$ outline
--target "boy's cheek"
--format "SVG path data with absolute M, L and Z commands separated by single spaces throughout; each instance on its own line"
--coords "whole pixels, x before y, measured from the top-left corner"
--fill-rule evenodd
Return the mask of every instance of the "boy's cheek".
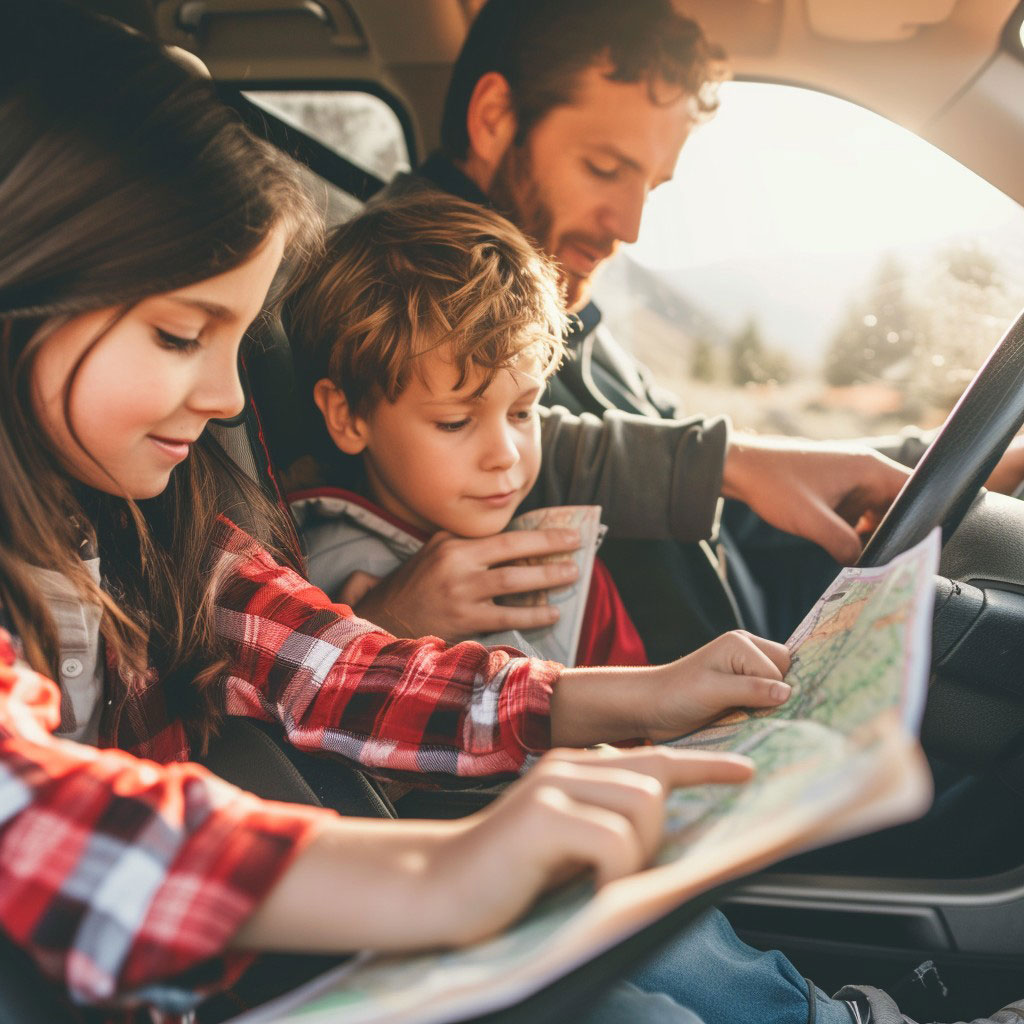
M 535 427 L 533 443 L 527 446 L 521 455 L 522 462 L 528 469 L 526 476 L 526 481 L 523 491 L 523 498 L 532 489 L 539 476 L 541 465 L 542 455 L 540 439 L 540 427 L 538 422 Z

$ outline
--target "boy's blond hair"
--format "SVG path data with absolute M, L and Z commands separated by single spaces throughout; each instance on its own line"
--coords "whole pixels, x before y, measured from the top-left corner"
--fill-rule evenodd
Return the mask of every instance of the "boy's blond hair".
M 545 377 L 553 373 L 563 356 L 567 319 L 556 269 L 511 222 L 491 210 L 426 186 L 370 204 L 363 213 L 331 232 L 324 260 L 310 271 L 289 302 L 288 327 L 306 388 L 325 376 L 341 389 L 353 413 L 363 416 L 382 399 L 393 403 L 406 387 L 421 355 L 442 348 L 458 369 L 457 389 L 466 384 L 472 368 L 483 372 L 476 394 L 482 393 L 499 370 L 513 366 L 525 356 L 537 358 Z

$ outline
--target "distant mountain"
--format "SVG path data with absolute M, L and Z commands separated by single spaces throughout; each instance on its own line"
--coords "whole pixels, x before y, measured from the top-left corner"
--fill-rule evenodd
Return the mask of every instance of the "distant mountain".
M 629 257 L 621 251 L 602 271 L 595 284 L 594 297 L 619 341 L 628 347 L 634 347 L 638 326 L 633 320 L 641 309 L 664 323 L 665 329 L 677 332 L 683 345 L 699 338 L 716 347 L 724 345 L 728 340 L 729 332 L 714 315 L 710 314 L 702 303 L 691 298 L 672 277 L 645 267 Z
M 753 317 L 765 341 L 799 361 L 818 362 L 850 296 L 861 289 L 876 264 L 878 254 L 813 254 L 774 260 L 748 258 L 671 271 L 650 269 L 621 252 L 605 269 L 595 288 L 595 297 L 624 344 L 644 348 L 644 341 L 637 336 L 638 309 L 644 307 L 681 335 L 675 344 L 688 345 L 697 337 L 717 348 L 723 346 Z
M 733 335 L 748 319 L 754 318 L 766 343 L 783 351 L 797 361 L 816 364 L 822 359 L 830 338 L 853 296 L 860 293 L 878 264 L 880 253 L 809 253 L 787 254 L 771 258 L 751 257 L 667 272 L 658 275 L 682 295 L 699 303 Z
M 912 288 L 918 287 L 921 301 L 935 302 L 928 278 L 941 255 L 950 245 L 964 244 L 965 238 L 949 237 L 886 250 L 797 252 L 750 256 L 674 270 L 650 268 L 623 251 L 608 265 L 595 289 L 595 295 L 623 343 L 641 349 L 645 340 L 637 334 L 650 328 L 638 308 L 645 305 L 667 331 L 671 326 L 681 335 L 668 343 L 678 346 L 699 337 L 717 348 L 753 317 L 766 344 L 787 353 L 793 362 L 809 369 L 820 365 L 829 342 L 852 300 L 862 296 L 886 255 L 894 255 L 907 269 Z M 990 255 L 1002 271 L 1008 294 L 1019 292 L 1024 251 L 1019 234 L 1007 228 L 980 233 L 968 240 Z

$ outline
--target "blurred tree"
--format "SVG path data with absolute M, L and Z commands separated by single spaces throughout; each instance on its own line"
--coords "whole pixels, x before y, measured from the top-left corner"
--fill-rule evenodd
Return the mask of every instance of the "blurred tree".
M 702 337 L 697 337 L 693 343 L 691 353 L 690 375 L 693 379 L 704 382 L 712 382 L 716 376 L 715 360 L 713 348 L 709 341 Z
M 766 348 L 756 321 L 752 316 L 738 333 L 733 336 L 729 346 L 730 379 L 734 385 L 742 387 L 748 384 L 785 383 L 791 378 L 791 367 L 787 355 L 779 350 Z
M 906 378 L 911 371 L 911 359 L 921 338 L 922 312 L 909 298 L 905 268 L 899 260 L 890 255 L 882 260 L 865 295 L 855 298 L 850 304 L 827 349 L 824 370 L 826 381 L 835 386 L 844 386 L 883 379 L 898 381 Z
M 995 257 L 972 240 L 952 244 L 940 252 L 934 261 L 926 285 L 926 304 L 930 313 L 927 340 L 919 350 L 915 386 L 923 399 L 945 409 L 953 404 L 997 342 L 1016 311 L 1021 295 L 1010 296 L 1007 281 Z
M 762 380 L 762 366 L 764 354 L 764 345 L 756 321 L 751 317 L 740 331 L 736 333 L 730 341 L 729 352 L 730 379 L 734 385 L 741 386 Z

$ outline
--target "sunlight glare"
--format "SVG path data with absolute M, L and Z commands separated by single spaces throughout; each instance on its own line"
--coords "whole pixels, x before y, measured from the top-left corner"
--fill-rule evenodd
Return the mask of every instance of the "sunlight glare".
M 867 110 L 831 96 L 795 87 L 733 81 L 723 86 L 721 107 L 712 121 L 696 130 L 683 151 L 674 180 L 651 194 L 638 242 L 627 250 L 634 259 L 650 267 L 673 269 L 752 257 L 784 257 L 791 253 L 854 253 L 915 246 L 962 233 L 995 228 L 1021 215 L 1021 207 L 945 154 L 908 131 Z

